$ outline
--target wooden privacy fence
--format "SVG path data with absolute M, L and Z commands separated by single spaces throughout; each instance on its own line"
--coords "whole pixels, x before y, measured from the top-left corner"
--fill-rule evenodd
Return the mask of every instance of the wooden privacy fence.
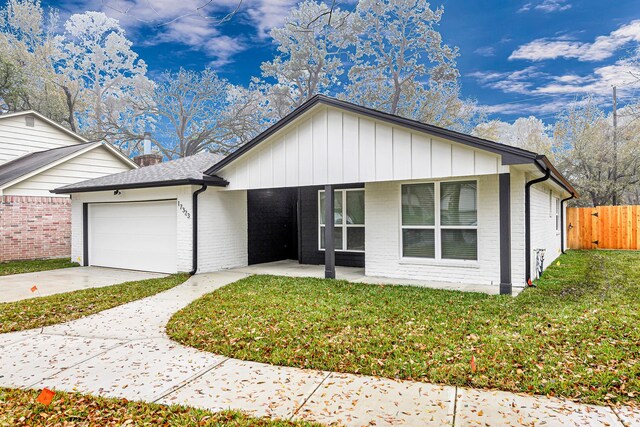
M 566 221 L 567 231 L 567 247 L 573 249 L 617 249 L 636 250 L 640 249 L 640 206 L 600 206 L 593 208 L 567 208 L 567 217 Z

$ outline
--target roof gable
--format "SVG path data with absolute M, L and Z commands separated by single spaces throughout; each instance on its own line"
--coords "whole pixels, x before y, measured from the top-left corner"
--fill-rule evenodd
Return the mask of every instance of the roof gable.
M 76 139 L 80 142 L 88 142 L 88 140 L 80 135 L 76 133 L 38 112 L 34 110 L 28 110 L 24 111 L 1 114 L 0 116 L 0 120 L 15 117 L 24 116 L 28 116 L 30 115 L 38 118 L 49 125 L 63 132 Z
M 34 152 L 0 165 L 0 189 L 12 186 L 35 175 L 43 172 L 77 156 L 100 147 L 104 147 L 111 155 L 115 157 L 124 164 L 131 168 L 137 168 L 137 166 L 127 157 L 109 144 L 100 142 L 88 142 L 49 150 Z
M 261 143 L 218 170 L 218 174 L 230 183 L 227 189 L 246 189 L 388 181 L 397 180 L 424 179 L 494 174 L 507 170 L 502 164 L 499 155 L 401 126 L 343 109 L 331 107 L 320 104 L 311 109 L 265 139 Z
M 428 124 L 364 107 L 352 103 L 321 95 L 316 95 L 303 104 L 288 115 L 225 158 L 210 168 L 206 173 L 215 173 L 240 157 L 268 138 L 281 130 L 318 105 L 344 110 L 356 114 L 368 117 L 374 120 L 387 123 L 392 126 L 399 126 L 419 132 L 423 132 L 435 137 L 446 139 L 460 144 L 467 145 L 474 149 L 482 150 L 501 155 L 503 164 L 514 164 L 529 163 L 538 156 L 535 153 L 512 146 L 506 145 Z

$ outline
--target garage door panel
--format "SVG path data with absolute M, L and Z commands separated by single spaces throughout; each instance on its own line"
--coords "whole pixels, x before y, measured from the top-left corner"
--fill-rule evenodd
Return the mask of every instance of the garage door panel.
M 89 206 L 89 261 L 91 265 L 149 271 L 172 273 L 176 271 L 177 248 L 177 215 L 176 201 L 117 203 L 109 204 L 93 204 Z

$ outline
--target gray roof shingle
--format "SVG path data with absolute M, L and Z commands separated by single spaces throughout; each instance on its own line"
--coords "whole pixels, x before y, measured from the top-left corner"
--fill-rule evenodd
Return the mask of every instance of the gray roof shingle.
M 226 185 L 226 181 L 216 176 L 207 175 L 203 172 L 219 161 L 224 156 L 203 152 L 191 156 L 150 166 L 105 176 L 57 188 L 52 192 L 57 193 L 72 193 L 79 192 L 136 188 L 190 184 L 200 184 L 207 183 L 211 185 Z
M 89 142 L 37 152 L 30 153 L 0 165 L 0 186 L 8 183 L 16 179 L 35 171 L 51 163 L 69 156 L 77 152 L 85 149 L 92 145 L 100 144 L 98 142 Z

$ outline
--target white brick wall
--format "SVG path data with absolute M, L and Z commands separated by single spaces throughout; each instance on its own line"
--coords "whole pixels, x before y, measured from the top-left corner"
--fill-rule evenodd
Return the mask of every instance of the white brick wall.
M 525 183 L 526 185 L 525 173 L 511 168 L 511 230 L 512 238 L 511 242 L 512 252 L 512 285 L 521 287 L 525 285 L 525 203 Z
M 121 190 L 121 195 L 114 195 L 112 191 L 77 193 L 72 196 L 72 260 L 83 264 L 83 225 L 82 210 L 83 203 L 104 202 L 127 202 L 174 199 L 181 203 L 192 216 L 191 195 L 198 187 L 188 186 L 178 186 L 174 187 L 162 187 L 146 189 Z M 177 216 L 177 271 L 189 272 L 192 268 L 192 221 L 178 207 L 176 202 Z
M 408 263 L 401 260 L 400 235 L 400 187 L 403 182 L 365 183 L 366 264 L 365 269 L 367 275 L 374 276 L 460 283 L 483 284 L 499 286 L 500 279 L 499 260 L 499 190 L 498 175 L 478 176 L 478 195 L 479 199 L 478 210 L 478 262 L 437 261 L 427 260 L 420 263 L 414 262 Z
M 199 195 L 199 244 L 198 248 L 199 267 L 198 272 L 207 272 L 247 265 L 248 261 L 247 243 L 248 239 L 247 222 L 247 198 L 246 191 L 225 191 L 213 187 Z
M 548 267 L 561 253 L 561 234 L 556 229 L 555 213 L 556 205 L 555 198 L 561 196 L 558 191 L 552 189 L 551 186 L 545 183 L 535 184 L 531 188 L 531 277 L 535 279 L 535 254 L 533 250 L 539 248 L 545 248 L 544 268 Z M 551 201 L 551 211 L 549 208 L 549 194 L 551 190 L 553 194 Z

